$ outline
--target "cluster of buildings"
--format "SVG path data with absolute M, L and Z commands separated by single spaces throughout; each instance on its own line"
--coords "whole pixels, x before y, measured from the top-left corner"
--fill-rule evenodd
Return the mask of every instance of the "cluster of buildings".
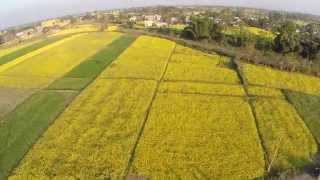
M 19 28 L 11 30 L 4 30 L 0 32 L 0 34 L 2 38 L 2 43 L 14 40 L 24 40 L 41 35 L 41 34 L 46 33 L 50 31 L 57 31 L 67 26 L 71 23 L 71 20 L 67 19 L 66 20 L 62 19 L 49 19 L 51 20 L 46 20 L 41 22 L 41 23 L 36 25 L 32 27 L 27 27 Z

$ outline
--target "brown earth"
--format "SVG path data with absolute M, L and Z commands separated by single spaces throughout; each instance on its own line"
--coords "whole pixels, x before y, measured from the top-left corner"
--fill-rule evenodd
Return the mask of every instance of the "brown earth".
M 0 120 L 8 113 L 15 109 L 15 107 L 21 103 L 32 94 L 35 90 L 25 89 L 10 88 L 4 87 L 0 87 Z

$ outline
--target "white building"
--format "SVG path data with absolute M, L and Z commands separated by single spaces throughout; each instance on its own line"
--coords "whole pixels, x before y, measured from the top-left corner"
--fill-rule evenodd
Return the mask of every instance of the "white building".
M 146 20 L 144 21 L 145 27 L 149 27 L 147 28 L 152 27 L 153 27 L 155 23 L 154 21 L 150 20 Z
M 145 15 L 144 18 L 145 21 L 161 21 L 162 20 L 162 16 L 157 14 L 153 15 Z
M 133 16 L 129 18 L 129 21 L 132 22 L 136 22 L 137 21 L 137 17 L 135 16 Z

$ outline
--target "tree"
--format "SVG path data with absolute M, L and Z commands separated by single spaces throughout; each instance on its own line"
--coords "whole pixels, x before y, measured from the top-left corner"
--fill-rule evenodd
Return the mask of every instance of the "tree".
M 191 23 L 184 29 L 182 33 L 182 37 L 189 39 L 196 40 L 207 39 L 211 39 L 212 25 L 212 20 L 211 20 L 207 17 L 192 17 L 191 19 Z
M 266 51 L 271 50 L 273 46 L 272 41 L 273 40 L 269 38 L 259 37 L 258 37 L 256 41 L 255 48 L 259 50 Z
M 307 59 L 312 60 L 316 59 L 319 54 L 320 50 L 320 24 L 309 24 L 303 28 L 303 31 L 301 37 L 301 43 L 302 49 L 300 53 L 304 58 L 309 58 Z
M 300 38 L 298 33 L 297 32 L 297 25 L 291 21 L 287 21 L 283 23 L 278 30 L 277 36 L 276 37 L 274 41 L 275 49 L 275 51 L 279 52 L 284 54 L 292 52 L 298 52 L 300 48 Z
M 211 37 L 212 39 L 217 41 L 219 42 L 223 40 L 225 38 L 224 31 L 227 28 L 221 23 L 214 23 L 212 24 Z
M 99 17 L 98 21 L 100 24 L 100 31 L 104 31 L 108 26 L 108 18 L 107 17 L 103 15 L 104 16 Z
M 1 44 L 5 43 L 5 39 L 3 35 L 0 35 L 0 44 Z

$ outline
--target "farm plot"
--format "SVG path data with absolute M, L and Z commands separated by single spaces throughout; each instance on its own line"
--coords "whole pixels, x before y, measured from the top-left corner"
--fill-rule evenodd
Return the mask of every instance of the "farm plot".
M 284 98 L 282 91 L 279 89 L 265 87 L 259 86 L 248 86 L 248 94 L 249 96 L 264 97 L 282 98 Z
M 12 113 L 8 114 L 4 120 L 4 121 L 0 123 L 0 179 L 5 179 L 6 176 L 8 176 L 11 169 L 16 166 L 30 147 L 47 128 L 49 125 L 56 117 L 66 106 L 70 101 L 74 94 L 70 92 L 39 92 L 33 95 L 22 104 L 17 107 Z
M 183 47 L 178 45 L 169 63 L 167 71 L 164 78 L 166 80 L 192 81 L 205 82 L 217 83 L 238 84 L 239 80 L 236 72 L 227 66 L 229 60 L 222 57 L 216 56 L 218 55 L 211 56 L 201 52 L 193 50 L 189 48 Z M 190 53 L 190 58 L 187 57 Z
M 105 45 L 111 42 L 121 34 L 118 33 L 94 33 L 90 34 L 79 35 L 72 39 L 62 44 L 31 58 L 24 61 L 19 64 L 8 69 L 0 73 L 0 86 L 5 86 L 23 88 L 40 88 L 45 86 L 49 84 L 56 79 L 60 77 L 69 71 L 83 61 L 88 57 L 94 54 L 101 48 Z M 29 81 L 34 81 L 31 83 L 27 82 Z M 11 82 L 8 84 L 9 80 Z
M 292 73 L 276 70 L 270 68 L 259 66 L 247 64 L 242 64 L 242 69 L 244 73 L 249 84 L 254 85 L 261 85 L 263 86 L 289 90 L 307 93 L 309 94 L 320 95 L 320 78 L 315 77 L 301 74 L 297 73 Z
M 262 148 L 258 136 L 253 117 L 248 104 L 243 98 L 233 97 L 219 97 L 196 95 L 172 94 L 158 94 L 153 106 L 143 134 L 137 148 L 134 162 L 130 170 L 129 176 L 135 176 L 148 177 L 152 179 L 250 179 L 263 176 L 265 165 Z
M 317 145 L 311 134 L 301 118 L 299 116 L 296 111 L 289 103 L 284 100 L 279 99 L 259 98 L 253 102 L 255 110 L 259 132 L 261 133 L 262 140 L 268 155 L 269 165 L 272 161 L 272 169 L 275 171 L 281 171 L 293 168 L 302 167 L 310 162 L 312 156 L 316 154 L 317 150 Z
M 122 80 L 98 79 L 78 96 L 65 111 L 46 132 L 43 136 L 32 148 L 22 161 L 18 167 L 13 173 L 11 179 L 32 179 L 53 178 L 64 179 L 69 178 L 92 179 L 104 179 L 109 177 L 113 179 L 118 179 L 122 176 L 131 154 L 131 149 L 134 144 L 156 87 L 156 81 L 138 80 Z
M 285 91 L 286 96 L 287 98 L 293 105 L 299 113 L 304 120 L 308 127 L 311 131 L 314 137 L 317 139 L 318 143 L 320 143 L 320 96 L 306 94 L 304 93 L 295 92 L 291 91 Z
M 1 121 L 1 120 L 6 114 L 14 109 L 17 105 L 21 103 L 35 91 L 31 90 L 25 90 L 14 88 L 0 88 L 0 123 Z
M 87 86 L 90 82 L 102 72 L 105 68 L 107 66 L 114 60 L 128 47 L 135 41 L 135 37 L 127 36 L 122 36 L 117 39 L 94 55 L 83 62 L 64 76 L 64 77 L 56 81 L 48 87 L 48 89 L 73 90 L 80 90 Z
M 36 50 L 62 39 L 64 37 L 56 37 L 54 38 L 50 38 L 43 40 L 39 42 L 35 42 L 32 44 L 28 46 L 23 47 L 5 55 L 1 57 L 0 58 L 0 65 L 2 65 L 15 59 Z
M 4 125 L 0 124 L 0 128 L 10 128 L 5 131 L 0 131 L 0 136 L 4 139 L 0 139 L 2 144 L 8 144 L 5 142 L 10 142 L 10 144 L 4 147 L 4 153 L 0 155 L 6 156 L 8 157 L 3 158 L 3 164 L 0 163 L 0 180 L 2 176 L 6 177 L 13 167 L 15 167 L 17 164 L 23 157 L 32 144 L 34 144 L 39 137 L 47 128 L 53 121 L 55 116 L 60 113 L 64 110 L 66 106 L 79 92 L 75 91 L 67 91 L 65 90 L 53 91 L 44 90 L 37 93 L 27 100 L 14 111 L 9 114 L 4 120 Z M 80 91 L 83 87 L 79 88 L 79 84 L 88 84 L 94 79 L 88 78 L 78 78 L 78 80 L 86 81 L 83 83 L 75 83 L 67 78 L 62 78 L 61 77 L 62 81 L 57 81 L 61 86 L 65 87 L 65 86 L 74 88 Z M 51 111 L 44 115 L 44 111 L 49 109 Z M 80 65 L 73 69 L 80 69 L 83 67 Z M 23 132 L 27 132 L 30 134 L 23 136 Z M 122 38 L 123 42 L 127 40 L 126 38 Z M 21 123 L 21 118 L 26 118 Z M 92 57 L 86 60 L 92 60 Z M 11 121 L 13 122 L 6 122 Z
M 166 93 L 172 93 L 201 94 L 213 95 L 232 96 L 245 96 L 245 92 L 241 85 L 237 85 L 217 84 L 204 83 L 186 82 L 165 82 L 161 83 L 159 88 L 159 92 Z
M 41 40 L 37 40 L 33 41 L 29 41 L 13 45 L 6 47 L 1 47 L 0 45 L 0 57 L 4 56 L 13 52 L 21 49 L 28 46 L 33 45 L 31 44 L 36 43 L 40 41 Z
M 141 36 L 115 61 L 111 64 L 109 70 L 102 74 L 102 77 L 107 78 L 139 78 L 146 79 L 159 80 L 168 59 L 170 57 L 175 45 L 175 43 L 168 40 L 157 38 L 145 36 Z
M 71 28 L 68 28 L 51 35 L 52 36 L 66 35 L 73 34 L 89 32 L 95 32 L 99 30 L 97 25 L 85 24 L 83 25 L 78 25 Z

